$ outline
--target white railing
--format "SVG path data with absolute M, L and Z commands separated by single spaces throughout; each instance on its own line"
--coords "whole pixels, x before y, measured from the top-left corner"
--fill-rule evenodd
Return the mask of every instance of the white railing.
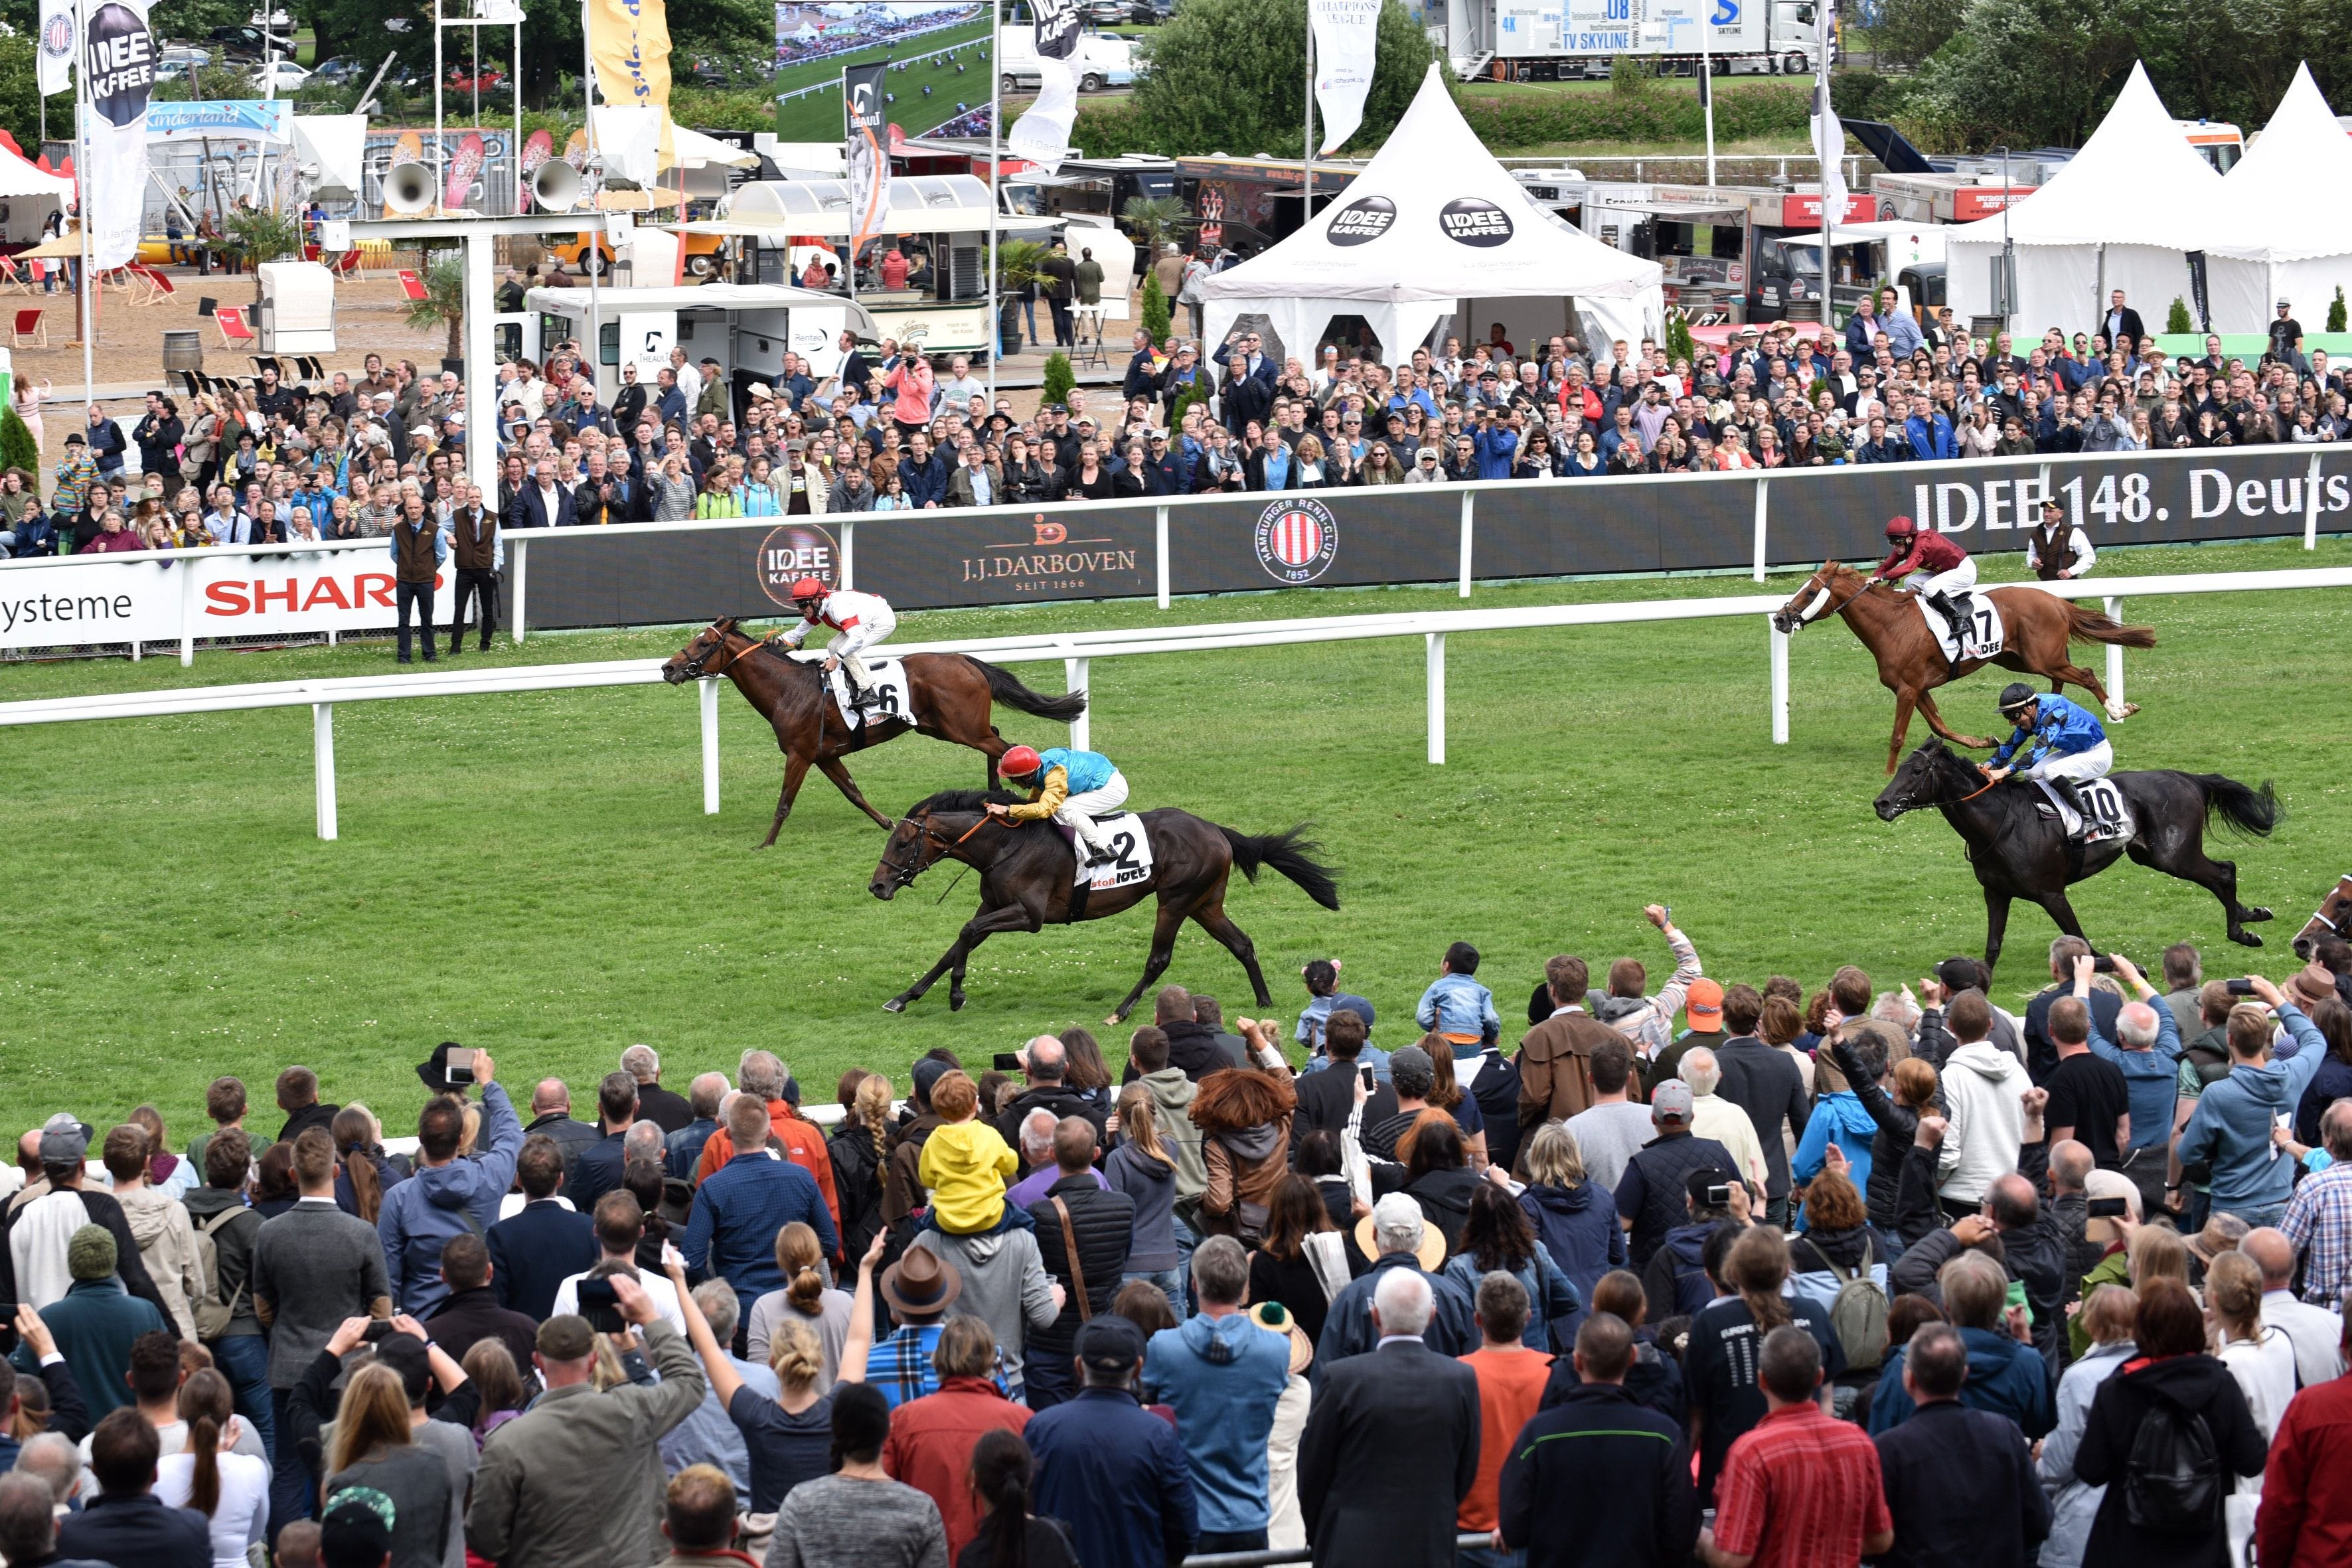
M 895 653 L 959 652 L 1005 664 L 1063 661 L 1066 690 L 1090 690 L 1094 659 L 1409 637 L 1423 638 L 1426 692 L 1426 760 L 1434 766 L 1445 763 L 1445 651 L 1448 636 L 1533 628 L 1769 616 L 1786 602 L 1778 595 L 1728 595 L 1501 609 L 1400 613 L 1000 637 L 898 646 Z M 37 700 L 0 704 L 0 726 L 310 706 L 313 715 L 317 835 L 323 840 L 338 837 L 332 715 L 337 703 L 655 684 L 664 660 L 644 659 L 261 683 Z M 2352 567 L 2129 577 L 2039 584 L 2059 597 L 2103 599 L 2106 614 L 2120 618 L 2126 597 L 2352 587 Z M 704 812 L 719 812 L 719 679 L 698 681 Z M 1790 710 L 1789 639 L 1767 624 L 1771 742 L 1788 743 Z M 2118 700 L 2124 690 L 2123 648 L 2107 647 L 2106 685 Z M 1070 726 L 1073 745 L 1091 746 L 1090 712 Z M 1816 637 L 1844 635 L 1824 626 Z

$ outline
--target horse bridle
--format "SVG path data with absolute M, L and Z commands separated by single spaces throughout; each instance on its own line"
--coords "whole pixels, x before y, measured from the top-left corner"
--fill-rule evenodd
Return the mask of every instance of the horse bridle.
M 2000 781 L 1987 777 L 1982 784 L 1969 794 L 1952 800 L 1940 799 L 1920 802 L 1916 802 L 1907 797 L 1896 803 L 1901 812 L 1906 813 L 1916 810 L 1963 804 L 1975 799 L 1990 791 Z M 1969 763 L 1981 776 L 1989 772 L 1984 765 L 1969 760 Z
M 922 819 L 898 818 L 894 825 L 913 827 L 918 833 L 917 845 L 938 844 L 940 853 L 925 861 L 919 847 L 911 863 L 899 865 L 886 852 L 881 864 L 892 876 L 896 886 L 902 889 L 911 887 L 914 880 L 949 851 L 961 845 L 995 818 L 984 811 L 980 819 L 959 837 L 950 840 L 943 830 L 935 826 L 928 814 Z
M 688 679 L 699 679 L 707 675 L 717 676 L 752 653 L 770 645 L 766 640 L 751 638 L 750 647 L 740 650 L 732 650 L 725 641 L 725 634 L 721 633 L 715 647 L 688 660 L 681 668 L 681 671 Z M 714 668 L 707 668 L 709 661 L 722 652 L 731 652 L 733 656 L 727 664 Z
M 1797 623 L 1799 626 L 1811 625 L 1839 612 L 1860 597 L 1872 584 L 1872 580 L 1866 578 L 1853 593 L 1817 612 L 1798 611 Z M 1827 596 L 1832 591 L 1826 583 L 1822 589 L 1822 595 Z

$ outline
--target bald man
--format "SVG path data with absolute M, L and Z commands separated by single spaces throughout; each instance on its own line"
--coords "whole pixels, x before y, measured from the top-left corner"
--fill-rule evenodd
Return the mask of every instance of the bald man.
M 2291 1289 L 2294 1262 L 2294 1246 L 2281 1230 L 2265 1226 L 2248 1232 L 2239 1247 L 2263 1272 L 2262 1321 L 2284 1333 L 2294 1348 L 2299 1383 L 2306 1388 L 2336 1378 L 2345 1372 L 2342 1341 L 2344 1320 L 2326 1309 L 2299 1300 Z
M 1019 1054 L 1024 1068 L 1025 1088 L 995 1120 L 995 1127 L 1007 1144 L 1020 1152 L 1023 1175 L 1054 1164 L 1050 1152 L 1034 1159 L 1022 1145 L 1022 1130 L 1031 1112 L 1042 1110 L 1051 1113 L 1056 1121 L 1067 1117 L 1083 1117 L 1094 1125 L 1098 1144 L 1102 1142 L 1109 1106 L 1108 1085 L 1076 1088 L 1067 1083 L 1068 1048 L 1054 1035 L 1041 1035 L 1030 1039 Z

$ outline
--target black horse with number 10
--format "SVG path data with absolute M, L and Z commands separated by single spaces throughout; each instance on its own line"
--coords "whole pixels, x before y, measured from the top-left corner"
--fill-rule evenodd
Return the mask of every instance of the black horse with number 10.
M 2045 815 L 2040 790 L 2022 781 L 1989 784 L 1980 765 L 1932 739 L 1910 753 L 1874 804 L 1878 816 L 1888 822 L 1911 810 L 1937 807 L 1967 846 L 1968 858 L 1983 891 L 1988 915 L 1985 963 L 1989 970 L 1997 963 L 2012 900 L 2022 897 L 2042 906 L 2063 932 L 2087 940 L 2064 889 L 2104 870 L 2122 857 L 2209 889 L 2224 908 L 2230 941 L 2258 949 L 2263 939 L 2243 925 L 2273 919 L 2270 909 L 2239 904 L 2235 863 L 2207 857 L 2202 837 L 2211 817 L 2240 833 L 2267 837 L 2285 815 L 2268 781 L 2256 789 L 2224 776 L 2163 770 L 2117 773 L 2106 776 L 2126 801 L 2133 820 L 2129 837 L 2073 847 L 2055 816 Z
M 919 802 L 895 824 L 868 889 L 886 902 L 940 859 L 957 859 L 981 871 L 981 907 L 937 963 L 915 984 L 885 1004 L 886 1010 L 899 1012 L 948 973 L 951 1011 L 964 1005 L 963 980 L 970 953 L 990 935 L 1118 915 L 1156 893 L 1159 910 L 1145 973 L 1106 1022 L 1119 1023 L 1171 962 L 1176 935 L 1187 918 L 1199 924 L 1236 956 L 1247 973 L 1258 1006 L 1273 1003 L 1251 941 L 1223 911 L 1230 873 L 1237 866 L 1253 882 L 1262 866 L 1276 868 L 1327 910 L 1339 907 L 1335 874 L 1308 858 L 1318 847 L 1304 839 L 1305 824 L 1279 835 L 1250 837 L 1171 807 L 1140 812 L 1152 846 L 1150 876 L 1131 885 L 1080 895 L 1074 849 L 1050 823 L 1010 823 L 986 815 L 988 804 L 1020 805 L 1024 798 L 1003 791 L 938 793 Z

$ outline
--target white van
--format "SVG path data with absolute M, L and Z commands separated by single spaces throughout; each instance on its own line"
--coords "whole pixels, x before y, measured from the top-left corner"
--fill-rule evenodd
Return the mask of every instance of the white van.
M 608 408 L 619 393 L 621 363 L 635 363 L 640 383 L 652 388 L 673 347 L 681 347 L 697 365 L 706 357 L 717 359 L 740 405 L 746 387 L 781 374 L 784 352 L 798 353 L 817 381 L 835 372 L 843 357 L 837 344 L 845 327 L 868 342 L 879 339 L 877 322 L 862 307 L 841 297 L 782 286 L 712 283 L 679 288 L 606 289 L 596 291 L 600 344 L 593 356 L 599 400 Z M 520 357 L 541 361 L 545 350 L 567 339 L 588 342 L 592 291 L 576 288 L 533 288 L 525 295 L 526 310 L 496 318 L 493 331 L 499 362 Z

